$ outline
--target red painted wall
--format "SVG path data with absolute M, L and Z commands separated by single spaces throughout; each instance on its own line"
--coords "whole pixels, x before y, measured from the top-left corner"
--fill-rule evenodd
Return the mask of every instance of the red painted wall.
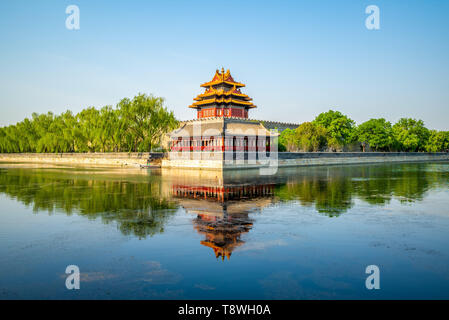
M 223 109 L 217 108 L 213 107 L 215 108 L 204 108 L 200 110 L 197 111 L 197 117 L 198 119 L 202 118 L 215 117 L 235 117 L 248 118 L 248 110 L 241 109 L 237 108 L 227 108 Z

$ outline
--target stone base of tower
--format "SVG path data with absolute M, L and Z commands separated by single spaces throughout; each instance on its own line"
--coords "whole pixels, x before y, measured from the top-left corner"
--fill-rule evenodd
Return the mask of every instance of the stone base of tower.
M 273 166 L 277 166 L 277 152 L 268 153 L 266 152 L 244 152 L 226 151 L 224 152 L 218 151 L 212 152 L 170 152 L 168 159 L 163 159 L 161 166 L 164 168 L 181 168 L 190 169 L 213 170 L 242 169 L 260 168 Z
M 181 159 L 177 160 L 162 160 L 162 168 L 180 168 L 193 169 L 214 170 L 223 170 L 224 166 L 223 165 L 223 161 L 211 160 L 184 160 Z
M 259 168 L 270 167 L 270 164 L 265 161 L 250 161 L 245 160 L 239 161 L 232 160 L 228 161 L 224 160 L 184 160 L 181 159 L 177 160 L 162 160 L 161 168 L 180 168 L 189 169 L 212 170 L 216 170 L 223 171 L 221 170 L 242 169 L 255 169 Z
M 170 133 L 170 151 L 167 159 L 162 160 L 162 168 L 191 168 L 209 170 L 214 170 L 258 168 L 265 166 L 267 162 L 271 161 L 270 151 L 277 150 L 277 138 L 279 134 L 275 131 L 267 130 L 260 121 L 237 118 L 222 118 L 215 117 L 206 119 L 199 119 L 181 122 L 179 128 Z M 271 151 L 272 155 L 278 154 Z

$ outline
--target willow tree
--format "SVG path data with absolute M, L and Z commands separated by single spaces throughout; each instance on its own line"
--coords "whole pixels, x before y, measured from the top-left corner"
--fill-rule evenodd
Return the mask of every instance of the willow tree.
M 121 100 L 117 106 L 118 111 L 127 131 L 128 141 L 133 143 L 133 151 L 150 151 L 155 146 L 160 145 L 163 136 L 168 132 L 177 126 L 177 122 L 174 116 L 173 112 L 168 111 L 164 106 L 164 99 L 160 97 L 156 97 L 152 95 L 139 94 L 131 100 L 127 98 Z

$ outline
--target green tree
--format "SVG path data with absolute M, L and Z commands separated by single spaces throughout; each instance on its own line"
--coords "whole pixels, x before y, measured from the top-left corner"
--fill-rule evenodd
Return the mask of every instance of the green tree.
M 359 125 L 357 129 L 356 135 L 359 142 L 364 143 L 368 143 L 371 148 L 377 151 L 384 151 L 391 150 L 394 144 L 394 141 L 391 123 L 382 118 L 378 119 L 371 119 Z
M 424 121 L 410 118 L 401 118 L 392 128 L 394 137 L 398 144 L 398 148 L 403 151 L 425 151 L 428 140 L 430 133 L 428 129 L 424 125 Z
M 288 128 L 284 130 L 280 134 L 278 142 L 279 150 L 280 151 L 288 151 L 292 152 L 293 151 L 297 151 L 298 147 L 298 141 L 296 137 L 296 131 L 289 128 Z
M 325 112 L 318 115 L 313 122 L 314 124 L 319 125 L 323 127 L 327 130 L 327 142 L 328 146 L 334 149 L 341 149 L 345 145 L 354 141 L 355 135 L 355 122 L 351 119 L 345 115 L 338 111 L 329 110 L 328 112 Z
M 101 143 L 102 120 L 99 111 L 93 107 L 91 107 L 81 111 L 77 116 L 80 130 L 80 144 L 81 151 L 86 151 L 93 152 L 100 151 L 102 142 Z
M 295 129 L 295 135 L 297 139 L 300 149 L 304 151 L 318 151 L 326 146 L 327 138 L 326 140 L 327 133 L 326 129 L 322 126 L 311 122 L 303 122 L 299 127 Z
M 177 126 L 177 122 L 174 116 L 173 112 L 169 112 L 164 106 L 164 99 L 159 97 L 155 97 L 151 95 L 140 94 L 131 100 L 127 98 L 120 101 L 118 105 L 118 109 L 127 129 L 127 141 L 128 147 L 132 147 L 133 151 L 149 151 L 154 147 L 159 146 L 163 135 Z
M 427 143 L 425 147 L 426 151 L 431 152 L 441 152 L 445 151 L 449 149 L 449 132 L 447 131 L 441 131 L 431 130 L 430 133 Z
M 55 120 L 54 114 L 51 111 L 46 114 L 38 114 L 34 113 L 33 116 L 34 128 L 35 126 L 37 140 L 36 141 L 36 152 L 49 152 L 47 153 L 55 152 L 54 148 L 56 143 L 55 142 L 59 137 L 60 132 L 58 132 L 53 124 Z

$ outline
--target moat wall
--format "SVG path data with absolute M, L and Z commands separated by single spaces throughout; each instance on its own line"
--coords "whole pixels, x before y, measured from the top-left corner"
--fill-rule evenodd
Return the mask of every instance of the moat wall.
M 373 163 L 406 162 L 449 161 L 449 153 L 402 152 L 303 152 L 280 152 L 269 157 L 265 160 L 256 160 L 254 155 L 248 155 L 246 160 L 242 153 L 237 152 L 236 155 L 229 155 L 228 159 L 236 159 L 234 160 L 222 160 L 210 159 L 211 155 L 207 153 L 197 154 L 193 153 L 187 154 L 187 157 L 171 157 L 171 161 L 166 159 L 162 160 L 162 167 L 171 168 L 185 168 L 217 170 L 258 168 L 265 167 L 285 167 L 304 166 L 327 165 L 339 165 Z
M 268 165 L 282 167 L 298 166 L 355 164 L 392 162 L 449 161 L 449 153 L 401 152 L 321 152 L 278 152 L 277 157 L 272 156 Z M 94 166 L 137 166 L 146 164 L 150 153 L 147 152 L 143 153 L 60 153 L 56 154 L 40 153 L 30 153 L 0 154 L 0 162 L 19 163 L 35 163 L 81 165 Z M 187 168 L 216 170 L 231 169 L 260 168 L 267 165 L 267 162 L 256 160 L 244 160 L 243 154 L 237 154 L 235 158 L 241 160 L 211 160 L 207 153 L 201 154 L 199 158 L 195 158 L 195 154 L 191 153 L 190 159 L 169 160 L 165 159 L 161 161 L 164 156 L 164 153 L 151 153 L 152 159 L 156 159 L 151 163 L 157 165 L 162 163 L 162 167 Z M 256 159 L 250 156 L 249 159 Z
M 327 152 L 305 153 L 292 153 L 286 152 L 278 154 L 279 161 L 278 159 L 279 166 L 296 166 L 319 165 L 346 164 L 380 163 L 385 162 L 418 162 L 441 161 L 445 161 L 449 160 L 449 153 L 438 153 L 416 152 Z
M 142 164 L 147 164 L 147 160 L 150 154 L 149 152 L 141 153 L 121 153 L 57 153 L 53 154 L 47 153 L 22 153 L 0 154 L 0 162 L 25 163 L 35 163 L 58 164 L 80 165 L 95 166 L 138 166 Z M 160 163 L 160 159 L 165 155 L 162 153 L 151 153 L 152 157 L 155 161 Z

